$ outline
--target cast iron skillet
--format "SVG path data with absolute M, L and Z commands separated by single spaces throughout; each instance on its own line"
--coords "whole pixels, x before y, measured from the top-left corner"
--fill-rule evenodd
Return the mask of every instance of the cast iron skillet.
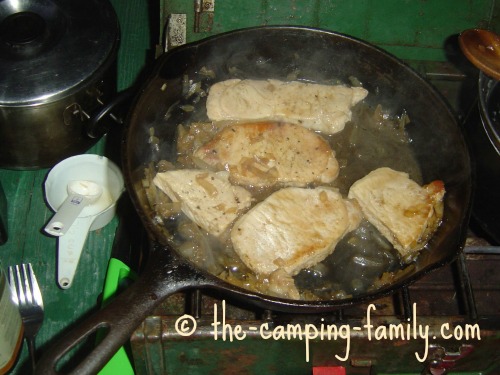
M 351 37 L 323 30 L 286 26 L 245 29 L 219 35 L 199 42 L 174 49 L 160 58 L 154 72 L 139 94 L 129 115 L 123 148 L 124 156 L 124 172 L 130 195 L 153 242 L 153 248 L 145 269 L 137 281 L 110 304 L 70 332 L 45 353 L 37 367 L 37 373 L 54 373 L 55 365 L 63 355 L 84 338 L 99 328 L 106 328 L 110 331 L 96 349 L 75 368 L 76 373 L 96 373 L 122 344 L 126 343 L 134 330 L 153 309 L 170 294 L 189 288 L 215 288 L 219 292 L 262 308 L 278 311 L 307 313 L 329 311 L 370 300 L 391 293 L 412 282 L 426 273 L 453 260 L 463 247 L 468 223 L 471 189 L 471 172 L 468 152 L 457 121 L 437 92 L 423 79 L 399 60 L 369 44 Z M 145 165 L 163 159 L 170 159 L 175 151 L 172 145 L 177 123 L 168 119 L 168 110 L 173 104 L 182 102 L 182 81 L 185 76 L 192 78 L 204 67 L 214 70 L 218 81 L 230 78 L 275 78 L 285 80 L 293 73 L 300 72 L 301 78 L 317 82 L 338 78 L 349 85 L 349 77 L 356 77 L 370 93 L 368 103 L 379 104 L 399 115 L 405 108 L 412 122 L 406 127 L 413 141 L 414 151 L 421 165 L 424 183 L 440 178 L 446 184 L 444 221 L 415 263 L 413 271 L 395 279 L 394 283 L 381 289 L 355 297 L 340 300 L 310 301 L 285 300 L 240 289 L 201 270 L 179 255 L 168 243 L 168 233 L 154 221 L 155 214 L 148 205 L 141 187 Z M 155 135 L 163 141 L 158 149 L 150 143 L 150 128 L 155 128 Z

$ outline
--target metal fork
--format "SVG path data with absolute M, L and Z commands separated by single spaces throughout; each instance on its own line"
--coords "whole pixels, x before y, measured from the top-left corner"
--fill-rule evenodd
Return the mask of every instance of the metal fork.
M 9 282 L 12 292 L 12 300 L 18 305 L 24 326 L 24 336 L 27 342 L 32 366 L 33 370 L 35 367 L 36 359 L 35 338 L 42 324 L 44 317 L 44 310 L 41 292 L 32 267 L 31 263 L 8 267 L 9 278 Z

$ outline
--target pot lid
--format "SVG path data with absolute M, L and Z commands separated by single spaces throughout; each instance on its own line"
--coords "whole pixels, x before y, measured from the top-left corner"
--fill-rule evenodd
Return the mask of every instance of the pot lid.
M 47 103 L 74 93 L 92 76 L 115 58 L 119 37 L 119 28 L 116 15 L 111 5 L 107 1 L 91 0 L 1 0 L 0 8 L 0 106 L 10 106 L 33 105 Z

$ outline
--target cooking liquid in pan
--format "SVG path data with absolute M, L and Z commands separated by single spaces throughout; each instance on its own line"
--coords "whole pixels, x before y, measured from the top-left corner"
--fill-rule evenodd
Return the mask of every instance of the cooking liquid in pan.
M 199 85 L 195 90 L 203 95 L 186 95 L 186 102 L 173 105 L 165 115 L 163 126 L 179 125 L 177 139 L 183 140 L 176 145 L 176 154 L 172 160 L 163 160 L 146 169 L 146 178 L 144 182 L 149 201 L 156 211 L 158 225 L 164 225 L 171 235 L 172 245 L 187 259 L 213 274 L 233 284 L 255 291 L 280 297 L 280 290 L 286 290 L 286 285 L 272 285 L 277 282 L 261 275 L 256 275 L 244 265 L 232 248 L 228 234 L 218 239 L 207 234 L 179 212 L 179 204 L 171 203 L 165 194 L 152 186 L 151 180 L 158 170 L 196 168 L 189 157 L 195 149 L 208 140 L 221 128 L 207 121 L 205 105 L 204 92 Z M 422 184 L 420 168 L 411 150 L 410 141 L 404 127 L 412 120 L 404 113 L 399 116 L 388 116 L 380 106 L 373 108 L 360 102 L 353 109 L 352 119 L 340 133 L 324 137 L 334 150 L 340 166 L 339 176 L 330 186 L 337 188 L 345 198 L 351 184 L 375 169 L 383 166 L 408 173 L 417 183 Z M 303 270 L 293 278 L 303 300 L 327 299 L 339 299 L 361 294 L 382 284 L 380 277 L 385 273 L 397 271 L 411 260 L 401 260 L 398 253 L 386 239 L 364 219 L 358 229 L 346 235 L 337 245 L 333 253 L 322 262 L 310 268 Z M 254 205 L 280 188 L 258 188 L 246 187 L 256 198 Z M 159 142 L 155 147 L 164 148 L 162 143 L 170 141 L 156 138 L 154 128 L 150 129 L 152 143 Z

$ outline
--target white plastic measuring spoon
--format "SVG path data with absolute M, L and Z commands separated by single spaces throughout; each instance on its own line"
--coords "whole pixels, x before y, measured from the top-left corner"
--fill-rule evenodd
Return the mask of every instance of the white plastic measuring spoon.
M 79 215 L 86 206 L 93 203 L 99 199 L 103 192 L 103 188 L 93 181 L 81 180 L 76 180 L 74 181 L 70 181 L 67 186 L 68 194 L 67 198 L 60 207 L 49 223 L 45 226 L 44 230 L 48 233 L 55 236 L 63 236 L 69 229 Z

